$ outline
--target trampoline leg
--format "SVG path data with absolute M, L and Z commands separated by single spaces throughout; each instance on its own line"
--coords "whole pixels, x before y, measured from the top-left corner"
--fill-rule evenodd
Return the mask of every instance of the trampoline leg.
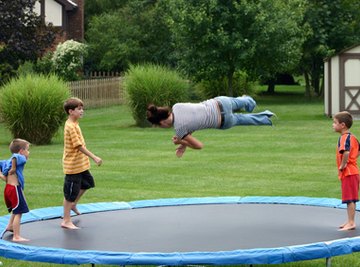
M 331 267 L 331 256 L 330 258 L 326 258 L 326 267 Z

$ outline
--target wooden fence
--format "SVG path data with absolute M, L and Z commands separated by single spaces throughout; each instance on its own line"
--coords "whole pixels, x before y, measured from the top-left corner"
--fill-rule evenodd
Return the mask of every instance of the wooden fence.
M 87 108 L 100 107 L 104 107 L 117 104 L 124 104 L 124 95 L 122 85 L 122 77 L 112 77 L 110 78 L 88 79 L 89 80 L 73 81 L 68 83 L 72 96 L 77 97 L 83 100 L 84 104 Z

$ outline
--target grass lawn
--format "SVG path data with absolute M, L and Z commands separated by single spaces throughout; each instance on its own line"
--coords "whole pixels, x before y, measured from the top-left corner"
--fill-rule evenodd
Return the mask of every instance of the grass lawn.
M 89 149 L 104 160 L 102 167 L 96 167 L 94 163 L 91 170 L 96 180 L 96 188 L 86 193 L 81 203 L 116 201 L 128 201 L 146 199 L 186 197 L 223 196 L 299 196 L 340 198 L 340 188 L 335 165 L 335 148 L 338 136 L 332 129 L 332 120 L 324 116 L 324 109 L 322 101 L 316 98 L 308 100 L 303 97 L 303 87 L 278 87 L 275 97 L 260 93 L 255 97 L 258 103 L 257 111 L 268 109 L 278 114 L 273 127 L 256 127 L 252 126 L 236 127 L 225 131 L 215 130 L 203 130 L 193 134 L 205 143 L 202 151 L 188 150 L 182 159 L 176 158 L 174 146 L 171 141 L 173 130 L 156 128 L 136 128 L 127 106 L 115 106 L 108 108 L 87 110 L 80 124 Z M 25 192 L 30 209 L 62 205 L 63 194 L 62 192 L 63 178 L 61 161 L 63 148 L 63 137 L 61 129 L 51 145 L 43 146 L 32 146 L 29 161 L 25 169 L 26 185 Z M 4 125 L 0 123 L 0 159 L 8 158 L 10 154 L 8 147 L 11 137 Z M 360 260 L 356 254 L 332 258 L 332 267 L 349 266 L 360 266 Z M 55 264 L 25 262 L 0 258 L 5 266 L 60 266 Z M 325 259 L 280 265 L 286 267 L 325 266 Z M 359 122 L 355 122 L 351 132 L 360 137 Z M 4 205 L 0 205 L 0 215 L 8 214 Z M 343 217 L 340 222 L 346 219 L 346 211 Z

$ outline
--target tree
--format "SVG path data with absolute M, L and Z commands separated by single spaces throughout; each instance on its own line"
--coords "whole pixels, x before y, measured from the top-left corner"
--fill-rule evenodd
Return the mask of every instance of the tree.
M 88 1 L 85 1 L 85 13 L 84 11 L 85 17 L 85 30 L 87 30 L 88 26 L 89 23 L 92 18 L 92 17 L 101 15 L 102 14 L 111 13 L 121 8 L 126 5 L 129 0 L 119 0 L 115 1 L 111 0 L 92 0 Z
M 123 71 L 127 70 L 130 64 L 134 64 L 146 62 L 159 63 L 166 65 L 172 64 L 169 59 L 171 42 L 170 33 L 164 20 L 164 8 L 159 1 L 152 0 L 148 1 L 137 0 L 133 0 L 123 7 L 110 13 L 104 13 L 91 18 L 86 36 L 89 46 L 88 65 L 91 64 L 94 69 Z
M 309 1 L 304 20 L 309 25 L 311 30 L 302 48 L 302 59 L 300 64 L 299 71 L 304 75 L 306 83 L 306 94 L 309 96 L 312 90 L 318 95 L 322 95 L 321 81 L 323 77 L 323 61 L 325 57 L 330 56 L 348 47 L 360 42 L 360 2 L 356 0 L 319 0 L 317 1 Z
M 4 77 L 13 75 L 12 74 L 22 62 L 29 61 L 35 61 L 41 54 L 53 41 L 55 37 L 54 32 L 50 26 L 46 27 L 43 23 L 39 15 L 34 12 L 34 7 L 36 0 L 14 0 L 10 1 L 6 0 L 0 0 L 0 67 L 0 84 L 4 82 Z M 5 65 L 5 71 L 3 71 Z
M 175 39 L 176 46 L 179 50 L 180 64 L 195 80 L 210 79 L 227 77 L 228 83 L 228 94 L 232 96 L 232 85 L 234 73 L 239 70 L 244 70 L 254 76 L 265 76 L 270 77 L 279 72 L 294 68 L 300 59 L 300 50 L 303 40 L 301 23 L 303 18 L 304 0 L 276 0 L 272 1 L 264 0 L 253 1 L 249 0 L 229 0 L 225 1 L 213 0 L 203 0 L 193 1 L 179 0 L 175 1 L 167 0 L 170 6 L 171 16 L 168 21 Z

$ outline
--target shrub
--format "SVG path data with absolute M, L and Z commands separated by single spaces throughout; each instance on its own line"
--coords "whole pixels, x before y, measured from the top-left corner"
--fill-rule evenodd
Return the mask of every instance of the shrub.
M 26 75 L 12 80 L 1 89 L 0 108 L 0 114 L 4 121 L 6 126 L 10 131 L 14 138 L 23 138 L 36 145 L 49 144 L 52 138 L 58 130 L 60 126 L 66 118 L 66 114 L 63 110 L 63 102 L 71 95 L 66 84 L 56 76 Z
M 142 127 L 150 126 L 146 119 L 146 113 L 147 105 L 151 103 L 160 106 L 171 106 L 178 102 L 188 101 L 189 97 L 189 83 L 181 77 L 177 72 L 162 66 L 150 64 L 144 65 L 130 66 L 130 69 L 126 73 L 124 79 L 124 85 L 127 95 L 127 99 L 129 103 L 133 117 L 136 121 L 136 125 Z
M 30 61 L 26 61 L 22 64 L 21 64 L 17 70 L 17 75 L 20 76 L 25 76 L 30 74 L 34 74 L 35 72 L 34 68 L 34 64 Z
M 195 89 L 199 95 L 205 98 L 209 99 L 217 96 L 224 95 L 228 95 L 228 79 L 224 77 L 220 79 L 208 81 L 202 81 L 195 86 Z M 250 95 L 254 92 L 254 83 L 249 80 L 248 75 L 244 72 L 236 72 L 233 79 L 233 96 Z
M 73 40 L 68 40 L 63 43 L 61 43 L 57 46 L 56 50 L 52 56 L 52 61 L 53 71 L 60 77 L 67 81 L 79 80 L 81 77 L 80 73 L 83 67 L 83 57 L 86 53 L 87 49 L 85 44 L 80 43 Z
M 0 86 L 8 82 L 11 78 L 11 77 L 15 76 L 16 72 L 16 70 L 14 70 L 13 66 L 5 62 L 4 63 L 0 63 Z
M 36 64 L 34 65 L 34 69 L 36 73 L 41 74 L 47 75 L 53 73 L 54 73 L 52 60 L 53 54 L 52 50 L 51 52 L 47 52 L 42 58 L 38 58 Z

